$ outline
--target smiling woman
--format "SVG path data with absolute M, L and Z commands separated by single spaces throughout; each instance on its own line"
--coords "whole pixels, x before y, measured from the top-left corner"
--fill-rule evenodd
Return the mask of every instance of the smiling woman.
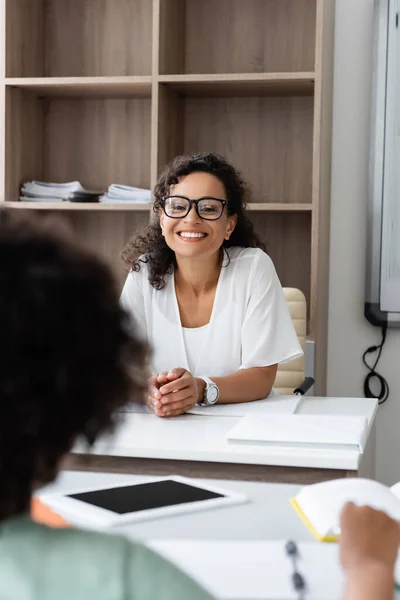
M 196 404 L 204 405 L 253 401 L 265 398 L 270 394 L 275 379 L 278 363 L 294 359 L 302 353 L 274 267 L 245 214 L 246 186 L 239 173 L 220 156 L 209 153 L 177 157 L 165 169 L 156 185 L 154 209 L 158 216 L 143 234 L 129 242 L 121 255 L 131 270 L 127 278 L 121 297 L 122 304 L 153 348 L 152 377 L 149 384 L 148 405 L 159 416 L 172 416 L 184 413 Z

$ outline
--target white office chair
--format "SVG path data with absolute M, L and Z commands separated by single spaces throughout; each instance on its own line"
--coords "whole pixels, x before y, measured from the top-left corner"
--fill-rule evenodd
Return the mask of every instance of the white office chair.
M 304 393 L 309 389 L 314 382 L 311 378 L 305 379 L 305 355 L 287 363 L 279 364 L 278 370 L 274 386 L 274 389 L 277 393 L 286 395 L 291 394 L 297 389 L 307 387 L 301 392 Z M 303 351 L 305 351 L 307 320 L 307 305 L 305 296 L 299 289 L 293 288 L 283 288 L 284 293 L 289 309 L 290 314 Z

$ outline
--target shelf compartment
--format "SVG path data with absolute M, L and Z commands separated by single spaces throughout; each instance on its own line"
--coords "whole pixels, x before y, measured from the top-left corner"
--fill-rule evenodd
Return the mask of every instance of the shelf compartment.
M 6 77 L 60 77 L 150 75 L 152 62 L 152 10 L 153 2 L 149 0 L 4 0 L 6 4 Z
M 180 95 L 200 97 L 229 97 L 280 96 L 312 96 L 314 92 L 314 86 L 315 76 L 314 72 L 303 72 L 301 73 L 256 73 L 189 75 L 159 75 L 159 83 L 167 85 Z
M 119 183 L 141 187 L 150 188 L 150 148 L 151 100 L 146 98 L 112 99 L 66 99 L 52 98 L 41 99 L 18 88 L 6 87 L 6 162 L 5 201 L 18 201 L 21 183 L 32 180 L 63 182 L 77 180 L 87 189 L 107 190 L 110 184 Z
M 55 97 L 65 98 L 69 97 L 124 98 L 136 97 L 151 98 L 151 76 L 133 77 L 126 77 L 99 77 L 43 78 L 6 78 L 5 82 L 7 87 L 14 87 L 32 93 L 37 96 L 50 98 Z
M 251 185 L 252 197 L 262 204 L 286 205 L 293 204 L 308 204 L 312 195 L 313 117 L 314 98 L 310 96 L 298 97 L 241 97 L 237 98 L 205 97 L 182 97 L 166 84 L 162 84 L 159 91 L 159 102 L 158 171 L 175 156 L 182 153 L 213 152 L 220 154 L 240 170 L 245 180 Z
M 313 71 L 315 62 L 316 16 L 316 0 L 162 0 L 160 4 L 160 25 L 159 72 L 163 74 L 233 73 Z

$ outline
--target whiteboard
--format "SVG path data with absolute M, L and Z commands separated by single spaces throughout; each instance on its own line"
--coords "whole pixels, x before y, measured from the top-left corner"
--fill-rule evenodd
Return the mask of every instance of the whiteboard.
M 369 176 L 367 216 L 366 279 L 365 292 L 364 315 L 374 326 L 385 327 L 400 327 L 400 0 L 375 0 L 372 73 L 372 85 Z
M 382 214 L 381 267 L 380 305 L 382 311 L 395 312 L 400 312 L 400 21 L 400 0 L 390 0 L 389 5 L 387 40 L 387 70 L 384 151 Z

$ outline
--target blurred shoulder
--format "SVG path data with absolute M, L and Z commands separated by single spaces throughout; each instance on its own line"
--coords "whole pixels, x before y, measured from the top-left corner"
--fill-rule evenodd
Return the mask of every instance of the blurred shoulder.
M 10 575 L 0 582 L 0 597 L 4 590 L 12 590 L 21 585 L 28 589 L 34 588 L 46 564 L 46 593 L 40 600 L 57 597 L 62 600 L 73 598 L 83 598 L 101 600 L 112 597 L 120 600 L 138 598 L 145 600 L 174 600 L 181 597 L 187 600 L 210 600 L 210 596 L 190 578 L 161 556 L 140 543 L 131 541 L 121 536 L 69 528 L 52 528 L 38 524 L 27 518 L 18 518 L 1 525 L 0 553 L 4 558 L 5 571 Z

